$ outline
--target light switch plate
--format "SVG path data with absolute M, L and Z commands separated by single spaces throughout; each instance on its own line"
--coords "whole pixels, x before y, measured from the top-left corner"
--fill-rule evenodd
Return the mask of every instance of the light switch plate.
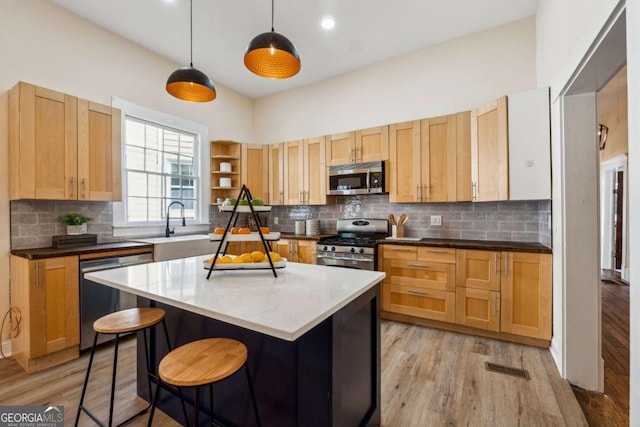
M 440 215 L 431 215 L 430 218 L 430 225 L 442 226 L 442 216 Z
M 274 225 L 278 225 L 279 223 L 279 219 L 278 217 L 274 217 L 273 219 L 273 223 Z

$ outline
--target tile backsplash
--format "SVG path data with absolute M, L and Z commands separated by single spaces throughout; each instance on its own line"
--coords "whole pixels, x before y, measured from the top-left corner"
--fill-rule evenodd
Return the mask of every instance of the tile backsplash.
M 10 219 L 11 223 L 11 249 L 18 249 L 48 247 L 52 246 L 52 236 L 66 234 L 66 225 L 59 222 L 58 218 L 64 214 L 76 212 L 92 218 L 88 225 L 88 233 L 97 234 L 99 244 L 117 240 L 113 236 L 113 204 L 109 202 L 84 202 L 62 201 L 24 200 L 10 201 L 11 209 Z
M 539 242 L 551 247 L 551 231 L 549 227 L 551 200 L 536 201 L 466 202 L 407 204 L 389 203 L 388 194 L 379 195 L 334 197 L 333 204 L 322 206 L 274 206 L 269 214 L 261 214 L 261 218 L 275 231 L 294 233 L 294 221 L 304 219 L 320 219 L 322 234 L 335 234 L 335 219 L 360 217 L 385 218 L 391 213 L 397 216 L 405 212 L 410 218 L 405 227 L 405 237 L 426 237 L 460 239 Z M 228 219 L 228 214 L 220 213 L 215 205 L 210 208 L 210 221 L 212 226 L 224 226 Z M 442 226 L 430 225 L 430 216 L 441 216 Z M 277 216 L 279 224 L 274 224 Z

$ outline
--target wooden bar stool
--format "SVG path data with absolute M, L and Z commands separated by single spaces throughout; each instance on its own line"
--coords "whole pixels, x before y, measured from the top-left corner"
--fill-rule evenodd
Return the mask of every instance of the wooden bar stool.
M 213 384 L 231 376 L 244 366 L 248 382 L 257 424 L 261 425 L 251 376 L 247 361 L 248 351 L 245 345 L 239 341 L 227 338 L 209 338 L 192 342 L 179 347 L 167 354 L 161 361 L 159 365 L 159 377 L 162 382 L 178 387 L 195 387 L 195 400 L 194 404 L 195 418 L 195 426 L 199 426 L 199 402 L 200 398 L 199 391 L 201 386 L 209 385 L 210 410 L 211 424 L 214 424 L 213 397 Z M 160 388 L 157 387 L 148 423 L 150 427 L 157 404 Z M 188 421 L 185 413 L 186 426 Z
M 115 335 L 115 343 L 113 364 L 108 426 L 112 426 L 113 416 L 116 375 L 119 342 L 121 335 L 133 332 L 143 331 L 149 392 L 149 396 L 152 397 L 151 380 L 156 376 L 151 373 L 147 340 L 147 329 L 162 323 L 167 346 L 171 352 L 170 342 L 165 320 L 165 311 L 159 308 L 147 307 L 143 308 L 135 308 L 116 312 L 103 316 L 94 322 L 93 327 L 95 334 L 89 362 L 74 426 L 78 425 L 81 412 L 83 411 L 100 426 L 105 425 L 83 405 L 99 334 L 110 334 Z M 150 404 L 118 425 L 126 424 L 134 418 L 146 412 L 150 408 Z M 186 408 L 183 404 L 183 410 L 186 416 Z

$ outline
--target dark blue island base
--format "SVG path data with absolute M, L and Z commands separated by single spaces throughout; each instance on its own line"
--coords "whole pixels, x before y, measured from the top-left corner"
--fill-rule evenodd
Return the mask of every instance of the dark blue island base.
M 380 293 L 378 284 L 339 311 L 293 342 L 283 340 L 143 298 L 138 297 L 139 306 L 156 306 L 164 309 L 171 342 L 174 347 L 203 338 L 214 337 L 230 337 L 242 342 L 248 347 L 250 368 L 254 383 L 258 408 L 263 426 L 285 427 L 290 426 L 310 427 L 315 426 L 351 427 L 380 425 Z M 256 426 L 246 377 L 242 371 L 214 385 L 214 412 L 217 423 L 232 426 Z M 183 425 L 184 421 L 176 390 L 163 386 L 159 408 Z M 160 329 L 149 334 L 152 367 L 156 367 L 168 350 L 163 335 Z M 150 401 L 146 384 L 143 338 L 138 336 L 137 394 Z M 209 391 L 205 387 L 201 392 L 201 425 L 209 425 Z M 194 390 L 187 387 L 184 391 L 188 403 L 189 419 L 193 423 L 193 408 Z

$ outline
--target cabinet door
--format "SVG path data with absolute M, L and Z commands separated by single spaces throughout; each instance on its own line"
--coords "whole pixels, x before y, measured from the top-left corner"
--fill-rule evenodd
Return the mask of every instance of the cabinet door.
M 548 254 L 543 254 L 508 252 L 503 252 L 504 262 L 504 269 L 501 280 L 502 314 L 501 331 L 519 335 L 550 340 L 551 336 L 552 304 L 551 298 L 552 284 L 552 256 Z
M 389 159 L 389 130 L 388 126 L 381 126 L 357 131 L 356 130 L 355 137 L 356 162 L 359 163 L 379 161 L 384 161 Z
M 344 133 L 334 134 L 326 137 L 326 165 L 329 166 L 349 164 L 356 163 L 355 132 L 346 132 Z
M 508 200 L 509 191 L 508 184 L 508 136 L 507 113 L 507 97 L 503 97 L 471 112 L 472 176 L 474 186 L 474 201 L 487 201 Z
M 456 113 L 456 125 L 457 129 L 456 136 L 456 201 L 472 201 L 472 181 L 471 150 L 471 135 L 470 131 L 471 111 Z
M 457 147 L 456 142 L 457 122 L 455 114 L 451 115 L 421 120 L 421 158 L 420 201 L 425 202 L 433 202 L 456 201 L 456 153 Z
M 78 105 L 78 200 L 106 201 L 121 200 L 121 114 L 119 110 L 106 106 L 80 99 Z
M 325 157 L 325 138 L 323 137 L 304 139 L 303 167 L 304 175 L 304 184 L 303 203 L 310 205 L 322 205 L 326 204 L 326 195 L 327 191 Z
M 500 329 L 500 293 L 490 291 L 468 288 L 458 287 L 456 290 L 456 323 L 466 326 L 498 332 Z
M 242 160 L 241 173 L 241 180 L 247 187 L 250 191 L 253 198 L 262 198 L 265 204 L 269 204 L 269 172 L 268 168 L 269 158 L 269 146 L 262 144 L 242 144 L 241 155 Z
M 316 241 L 310 240 L 295 240 L 295 253 L 297 260 L 297 262 L 311 264 L 316 264 L 317 249 L 316 248 Z
M 268 157 L 269 185 L 268 189 L 270 205 L 280 205 L 284 204 L 284 149 L 282 143 L 270 144 L 268 148 L 269 152 Z
M 293 247 L 292 249 L 292 244 L 293 240 L 283 239 L 279 240 L 271 243 L 272 251 L 277 252 L 283 257 L 287 259 L 290 262 L 297 262 L 297 258 L 293 257 L 295 253 Z
M 383 283 L 383 310 L 402 314 L 452 323 L 455 322 L 455 292 L 448 292 L 436 290 L 432 290 L 416 287 Z
M 408 286 L 416 288 L 449 291 L 455 291 L 455 264 L 429 262 L 419 261 L 390 260 L 385 263 L 385 268 L 389 271 L 390 283 L 398 285 Z
M 79 345 L 79 265 L 77 256 L 61 257 L 30 261 L 16 256 L 11 258 L 12 277 L 12 303 L 19 308 L 22 314 L 24 327 L 22 341 L 14 351 L 21 353 L 28 359 L 32 359 L 74 346 Z
M 457 249 L 456 278 L 456 286 L 499 292 L 501 283 L 500 270 L 500 253 L 493 251 L 469 250 Z
M 389 182 L 389 201 L 392 203 L 398 203 L 415 202 L 419 201 L 420 183 L 420 176 L 421 172 L 420 163 L 420 121 L 408 122 L 390 125 L 390 137 L 389 160 L 388 176 Z
M 9 152 L 11 164 L 10 181 L 10 199 L 40 199 L 73 200 L 78 198 L 77 155 L 77 109 L 78 105 L 77 98 L 47 89 L 20 82 L 10 91 Z
M 303 147 L 303 140 L 284 143 L 284 170 L 285 174 L 284 187 L 284 205 L 299 205 L 303 204 L 303 188 L 304 176 Z

